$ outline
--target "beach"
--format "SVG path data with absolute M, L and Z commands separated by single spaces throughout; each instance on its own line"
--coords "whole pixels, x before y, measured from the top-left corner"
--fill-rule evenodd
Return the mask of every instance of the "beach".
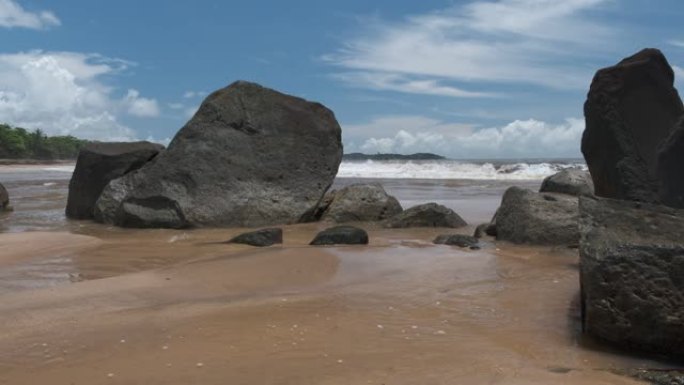
M 313 247 L 307 244 L 326 223 L 284 225 L 284 244 L 259 250 L 248 246 L 221 244 L 246 229 L 142 230 L 116 228 L 90 222 L 64 219 L 64 208 L 70 174 L 69 166 L 0 166 L 0 179 L 9 191 L 15 211 L 0 219 L 0 366 L 0 384 L 503 384 L 630 384 L 638 382 L 613 373 L 625 369 L 662 367 L 662 363 L 628 356 L 596 346 L 581 335 L 577 299 L 579 288 L 577 249 L 519 246 L 487 238 L 480 251 L 431 244 L 439 233 L 471 234 L 476 226 L 491 219 L 506 188 L 514 185 L 538 190 L 541 178 L 458 179 L 377 177 L 361 178 L 343 166 L 333 189 L 360 181 L 378 181 L 406 207 L 434 200 L 457 211 L 470 225 L 461 229 L 384 229 L 375 224 L 360 223 L 370 234 L 369 246 Z

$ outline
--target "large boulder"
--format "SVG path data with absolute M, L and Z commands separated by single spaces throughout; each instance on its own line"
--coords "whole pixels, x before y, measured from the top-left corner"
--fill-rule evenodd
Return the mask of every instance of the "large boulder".
M 445 206 L 434 203 L 428 203 L 412 207 L 390 218 L 384 223 L 384 227 L 391 228 L 428 227 L 440 227 L 457 228 L 467 226 L 467 223 L 456 213 Z
M 590 173 L 579 169 L 565 169 L 544 179 L 540 188 L 540 192 L 548 192 L 559 193 L 578 196 L 581 195 L 593 195 L 594 188 Z
M 72 177 L 69 184 L 69 190 L 66 211 L 66 216 L 73 219 L 93 219 L 95 203 L 109 182 L 141 167 L 158 155 L 164 147 L 158 144 L 143 141 L 141 142 L 97 142 L 89 143 L 80 150 Z
M 7 191 L 4 186 L 0 183 L 0 212 L 7 211 L 11 210 L 10 209 L 9 202 L 9 195 Z
M 602 197 L 649 202 L 658 202 L 657 160 L 657 148 L 666 138 L 684 112 L 684 108 L 677 91 L 673 86 L 674 73 L 663 54 L 657 49 L 645 49 L 613 66 L 599 70 L 593 79 L 584 108 L 586 127 L 582 140 L 582 150 L 594 182 L 595 194 Z
M 556 245 L 575 245 L 579 242 L 578 221 L 578 202 L 577 197 L 563 194 L 547 193 L 538 193 L 518 187 L 510 187 L 504 194 L 501 204 L 495 216 L 497 240 L 503 240 L 521 244 Z
M 655 205 L 634 202 L 582 197 L 580 201 L 580 268 L 582 320 L 584 331 L 597 338 L 631 350 L 639 350 L 671 355 L 684 359 L 684 211 Z
M 322 219 L 339 223 L 362 221 L 381 221 L 391 217 L 403 211 L 402 207 L 396 198 L 388 194 L 380 184 L 376 183 L 371 183 L 367 184 L 354 184 L 335 191 L 329 205 L 322 215 Z
M 177 133 L 166 151 L 144 167 L 112 182 L 104 190 L 96 208 L 96 220 L 128 227 L 161 227 L 178 228 L 199 226 L 250 227 L 297 222 L 310 217 L 336 175 L 342 156 L 341 130 L 332 111 L 320 104 L 278 92 L 253 83 L 239 81 L 213 93 L 205 99 L 192 119 Z
M 684 208 L 684 116 L 678 123 L 672 131 L 669 136 L 661 145 L 658 152 L 658 162 L 659 194 L 662 203 L 675 208 Z

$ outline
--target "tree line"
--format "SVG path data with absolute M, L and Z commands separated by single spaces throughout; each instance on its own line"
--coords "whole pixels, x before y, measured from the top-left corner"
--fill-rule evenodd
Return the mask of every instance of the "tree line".
M 37 159 L 44 160 L 67 159 L 75 159 L 80 149 L 87 141 L 76 138 L 72 136 L 47 136 L 41 129 L 36 129 L 32 131 L 19 127 L 13 127 L 6 124 L 0 124 L 0 159 Z

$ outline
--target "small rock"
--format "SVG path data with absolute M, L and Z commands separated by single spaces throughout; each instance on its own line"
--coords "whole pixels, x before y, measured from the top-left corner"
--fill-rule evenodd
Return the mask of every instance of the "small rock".
M 315 238 L 311 241 L 310 245 L 326 245 L 349 244 L 368 244 L 368 235 L 365 230 L 351 226 L 338 226 L 329 228 L 317 234 Z
M 433 242 L 435 244 L 441 244 L 457 246 L 462 247 L 478 247 L 479 243 L 478 239 L 474 237 L 466 235 L 458 234 L 446 234 L 437 236 Z
M 283 233 L 281 228 L 268 228 L 255 231 L 244 233 L 237 236 L 228 241 L 227 243 L 245 244 L 258 247 L 264 247 L 276 244 L 282 244 L 283 240 Z
M 577 196 L 582 195 L 593 195 L 594 188 L 592 179 L 588 171 L 585 171 L 577 169 L 565 169 L 544 179 L 540 188 L 539 192 L 548 192 L 559 193 Z
M 399 213 L 403 210 L 400 204 L 396 198 L 387 194 L 383 187 L 377 183 L 372 183 L 368 184 L 356 184 L 348 186 L 336 191 L 332 195 L 332 200 L 327 209 L 322 215 L 322 219 L 339 223 L 348 222 L 378 221 L 387 219 Z
M 396 215 L 385 222 L 384 227 L 391 228 L 428 227 L 439 227 L 458 228 L 468 225 L 457 213 L 445 206 L 434 203 L 428 203 L 426 204 L 418 205 L 410 208 Z

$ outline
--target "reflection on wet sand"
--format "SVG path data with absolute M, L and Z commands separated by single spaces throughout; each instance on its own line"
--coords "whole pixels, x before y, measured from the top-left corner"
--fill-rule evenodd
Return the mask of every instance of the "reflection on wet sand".
M 477 251 L 428 244 L 439 229 L 391 231 L 370 228 L 373 243 L 368 247 L 317 248 L 305 246 L 318 225 L 286 227 L 286 245 L 264 249 L 211 243 L 228 238 L 233 230 L 116 232 L 69 254 L 69 259 L 82 278 L 101 278 L 36 290 L 5 290 L 0 297 L 0 322 L 4 329 L 0 339 L 0 384 L 79 384 L 115 383 L 173 384 L 202 383 L 347 384 L 559 383 L 616 384 L 633 382 L 605 371 L 611 368 L 649 364 L 579 347 L 569 308 L 577 289 L 576 256 L 571 252 L 553 253 L 546 249 L 493 245 Z

